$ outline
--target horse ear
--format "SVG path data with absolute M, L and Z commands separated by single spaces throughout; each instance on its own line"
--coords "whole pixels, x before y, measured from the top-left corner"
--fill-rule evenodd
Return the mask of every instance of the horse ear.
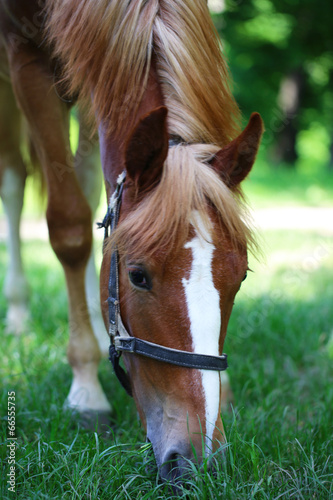
M 168 150 L 167 111 L 166 107 L 162 106 L 155 109 L 141 119 L 134 129 L 127 143 L 125 155 L 125 162 L 128 175 L 133 180 L 136 187 L 139 192 L 146 191 L 150 189 L 159 182 L 163 171 L 163 164 L 167 156 Z
M 230 189 L 236 188 L 240 183 L 249 173 L 254 163 L 264 128 L 262 119 L 258 113 L 252 113 L 248 124 L 242 133 L 235 139 L 217 153 L 212 161 L 212 166 L 219 174 Z

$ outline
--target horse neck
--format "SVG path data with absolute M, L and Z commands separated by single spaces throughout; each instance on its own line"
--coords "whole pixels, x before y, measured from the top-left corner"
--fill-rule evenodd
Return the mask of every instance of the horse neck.
M 146 89 L 144 93 L 140 104 L 136 113 L 130 116 L 126 124 L 126 128 L 120 136 L 111 136 L 106 134 L 105 131 L 108 128 L 106 123 L 99 126 L 99 136 L 102 166 L 107 192 L 108 199 L 115 188 L 118 175 L 125 169 L 125 148 L 130 135 L 136 125 L 141 118 L 159 106 L 163 105 L 163 99 L 160 85 L 154 63 L 152 65 L 149 74 Z

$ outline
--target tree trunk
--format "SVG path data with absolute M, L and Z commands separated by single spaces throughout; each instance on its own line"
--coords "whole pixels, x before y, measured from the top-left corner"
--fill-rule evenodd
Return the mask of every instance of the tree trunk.
M 301 69 L 297 69 L 288 74 L 281 82 L 278 100 L 278 104 L 281 115 L 281 124 L 276 133 L 276 141 L 272 154 L 274 163 L 285 163 L 293 169 L 298 156 L 296 147 L 296 143 L 298 131 L 298 117 L 301 105 L 301 97 L 304 84 L 304 75 Z

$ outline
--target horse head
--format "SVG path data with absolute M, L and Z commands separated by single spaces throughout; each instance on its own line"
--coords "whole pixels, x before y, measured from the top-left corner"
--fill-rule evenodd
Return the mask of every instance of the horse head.
M 126 180 L 123 187 L 121 211 L 118 225 L 105 249 L 101 275 L 101 299 L 105 322 L 108 326 L 108 285 L 111 253 L 116 244 L 119 254 L 119 286 L 120 312 L 123 325 L 131 337 L 176 350 L 217 357 L 221 357 L 229 319 L 235 296 L 247 271 L 247 246 L 249 233 L 240 214 L 235 196 L 241 182 L 251 170 L 262 134 L 262 122 L 259 114 L 253 114 L 243 133 L 222 149 L 211 147 L 207 153 L 207 146 L 169 143 L 166 107 L 159 107 L 141 119 L 131 134 L 125 149 Z M 165 479 L 177 478 L 185 471 L 187 460 L 199 460 L 210 455 L 226 441 L 220 412 L 221 400 L 221 377 L 217 370 L 190 368 L 133 353 L 124 353 L 124 361 L 138 412 L 152 446 L 161 477 Z

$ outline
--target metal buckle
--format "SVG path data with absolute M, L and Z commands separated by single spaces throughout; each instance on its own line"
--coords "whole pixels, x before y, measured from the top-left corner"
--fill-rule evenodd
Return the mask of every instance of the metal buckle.
M 131 338 L 116 336 L 114 340 L 114 344 L 117 350 L 123 351 L 125 352 L 134 353 L 135 351 L 135 346 L 136 338 L 134 337 L 129 337 Z

